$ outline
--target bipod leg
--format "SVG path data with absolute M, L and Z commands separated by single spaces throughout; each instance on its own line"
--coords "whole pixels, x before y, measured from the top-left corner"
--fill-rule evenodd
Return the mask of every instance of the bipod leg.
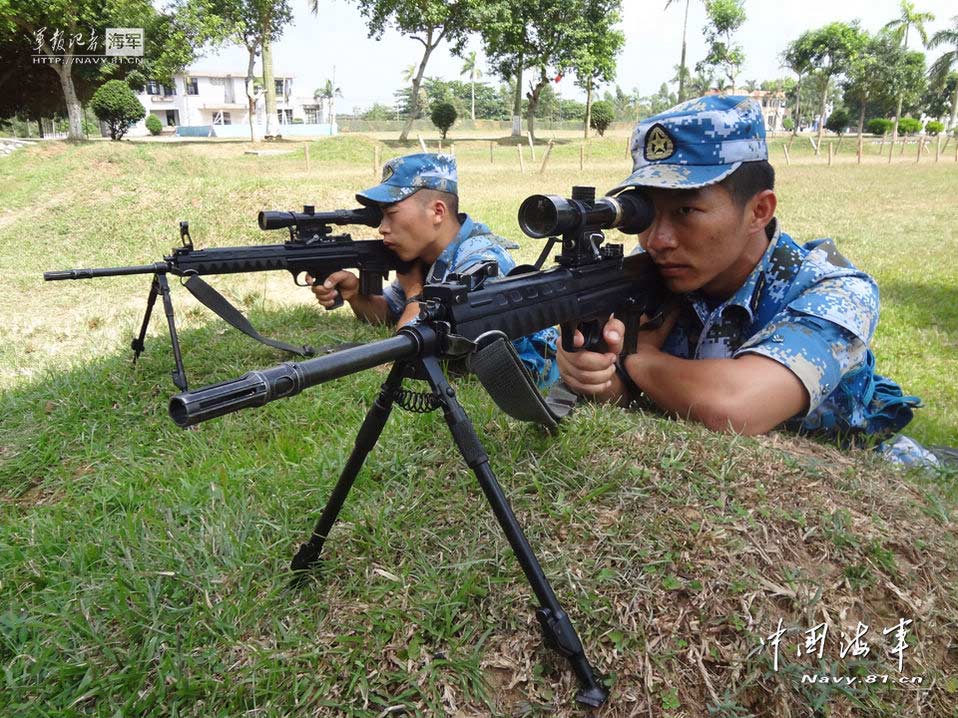
M 133 361 L 135 364 L 139 356 L 144 350 L 145 346 L 144 342 L 146 334 L 159 289 L 157 275 L 154 274 L 148 298 L 145 313 L 143 318 L 138 336 L 133 339 L 131 343 L 131 348 L 134 352 Z
M 173 383 L 182 391 L 186 391 L 188 387 L 175 325 L 174 312 L 169 285 L 165 274 L 156 274 L 155 279 L 158 291 L 162 299 L 169 329 L 175 366 L 172 376 Z
M 586 657 L 580 640 L 568 616 L 561 606 L 514 514 L 503 491 L 488 464 L 488 458 L 466 413 L 455 397 L 455 392 L 446 379 L 437 360 L 430 355 L 420 359 L 420 365 L 435 393 L 443 407 L 445 418 L 457 446 L 466 462 L 475 474 L 483 491 L 541 607 L 536 611 L 547 645 L 568 659 L 580 685 L 576 698 L 579 703 L 592 707 L 602 706 L 609 693 L 598 681 Z
M 291 564 L 291 570 L 298 573 L 293 583 L 299 583 L 304 577 L 304 572 L 316 564 L 328 535 L 367 456 L 376 444 L 390 414 L 396 394 L 402 384 L 403 374 L 408 362 L 395 362 L 376 400 L 368 412 L 356 437 L 354 447 L 337 483 L 334 488 L 308 542 L 301 545 Z

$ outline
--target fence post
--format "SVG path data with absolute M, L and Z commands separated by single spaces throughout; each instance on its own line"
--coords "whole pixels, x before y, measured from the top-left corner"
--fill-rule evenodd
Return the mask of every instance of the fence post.
M 427 151 L 426 145 L 422 138 L 420 134 L 417 134 L 417 136 L 421 149 L 423 153 L 426 153 Z
M 494 164 L 494 157 L 493 153 L 494 143 L 491 139 L 489 142 L 489 156 L 490 164 Z
M 456 144 L 452 143 L 450 145 L 450 151 L 449 153 L 454 156 L 455 156 L 455 145 Z
M 522 146 L 521 142 L 516 145 L 518 154 L 520 169 L 520 173 L 524 175 L 524 161 L 522 153 Z
M 786 164 L 786 166 L 790 166 L 790 159 L 789 150 L 787 145 L 783 145 L 782 148 L 783 148 Z
M 580 148 L 579 158 L 580 170 L 584 170 L 585 160 L 585 145 L 581 143 Z
M 378 176 L 380 171 L 380 147 L 377 145 L 375 145 L 373 155 L 373 177 Z
M 937 137 L 937 144 L 935 158 L 935 163 L 939 162 L 942 148 L 941 133 Z
M 305 159 L 306 171 L 309 172 L 310 170 L 310 151 L 309 142 L 304 144 L 305 155 Z
M 903 156 L 907 138 L 903 136 L 902 138 L 902 142 L 899 154 L 900 157 Z
M 627 136 L 626 147 L 626 159 L 631 159 L 631 133 Z
M 534 143 L 531 131 L 528 131 L 527 134 L 530 150 L 532 161 L 535 162 L 536 160 L 536 155 L 535 150 Z
M 916 157 L 916 163 L 920 162 L 924 141 L 924 137 L 920 137 L 918 143 L 918 147 Z
M 544 157 L 543 161 L 540 168 L 540 175 L 544 173 L 554 145 L 554 140 L 550 139 Z
M 829 142 L 828 147 L 828 165 L 831 166 L 833 161 L 834 147 L 834 143 Z

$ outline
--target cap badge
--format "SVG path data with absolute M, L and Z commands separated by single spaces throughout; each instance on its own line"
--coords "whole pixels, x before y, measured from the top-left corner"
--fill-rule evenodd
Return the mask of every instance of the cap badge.
M 666 159 L 672 156 L 675 151 L 675 145 L 672 138 L 660 124 L 656 124 L 649 131 L 646 137 L 644 156 L 646 160 L 653 161 Z
M 383 168 L 382 178 L 381 182 L 385 182 L 394 175 L 395 171 L 391 164 L 386 164 Z

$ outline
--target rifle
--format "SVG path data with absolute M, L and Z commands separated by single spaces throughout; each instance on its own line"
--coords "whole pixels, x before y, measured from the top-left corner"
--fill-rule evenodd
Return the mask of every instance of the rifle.
M 308 541 L 301 545 L 290 567 L 298 578 L 317 563 L 324 544 L 363 462 L 378 440 L 394 403 L 408 410 L 423 412 L 441 408 L 457 447 L 477 479 L 540 604 L 537 615 L 546 643 L 568 659 L 580 685 L 576 701 L 589 706 L 601 706 L 609 692 L 596 678 L 576 632 L 544 574 L 488 462 L 488 458 L 469 419 L 444 375 L 439 359 L 484 356 L 513 350 L 509 341 L 556 324 L 562 325 L 564 347 L 571 350 L 574 329 L 582 329 L 588 348 L 600 348 L 602 326 L 612 312 L 626 320 L 626 350 L 635 351 L 639 315 L 652 312 L 661 300 L 656 271 L 646 254 L 624 256 L 622 245 L 602 245 L 602 228 L 615 227 L 638 234 L 652 222 L 652 205 L 634 189 L 614 198 L 594 199 L 594 188 L 575 187 L 572 199 L 537 194 L 524 200 L 518 216 L 523 231 L 537 238 L 561 232 L 562 250 L 553 269 L 540 270 L 545 257 L 559 239 L 551 236 L 535 267 L 521 267 L 508 277 L 496 280 L 497 267 L 492 261 L 424 288 L 419 320 L 401 328 L 394 337 L 297 363 L 288 362 L 232 380 L 176 395 L 170 399 L 169 412 L 174 422 L 183 427 L 299 393 L 306 388 L 391 361 L 393 367 L 360 428 L 352 452 Z M 529 388 L 542 403 L 530 376 L 512 352 L 512 376 L 506 364 L 494 359 L 492 372 L 480 377 L 500 406 L 516 417 L 524 413 L 500 398 Z M 416 394 L 401 388 L 406 377 L 427 381 L 431 391 Z M 522 417 L 558 418 L 543 405 Z M 499 385 L 490 389 L 489 376 Z
M 382 294 L 383 281 L 390 271 L 408 271 L 410 263 L 402 261 L 379 240 L 354 241 L 348 233 L 332 234 L 332 225 L 360 225 L 376 227 L 381 223 L 381 209 L 372 207 L 316 213 L 313 206 L 304 206 L 304 212 L 260 211 L 257 223 L 262 230 L 289 229 L 289 240 L 281 244 L 195 249 L 190 235 L 188 222 L 180 222 L 181 246 L 175 248 L 160 262 L 144 265 L 44 272 L 44 280 L 49 281 L 143 274 L 154 274 L 139 335 L 131 342 L 134 364 L 144 349 L 144 340 L 157 296 L 161 296 L 167 319 L 175 365 L 172 375 L 173 382 L 181 391 L 188 388 L 177 334 L 167 274 L 184 277 L 183 286 L 206 307 L 235 328 L 266 345 L 301 356 L 313 356 L 317 351 L 309 345 L 296 346 L 261 335 L 238 309 L 199 276 L 206 275 L 288 270 L 297 286 L 307 286 L 300 276 L 308 272 L 317 282 L 322 282 L 333 272 L 348 268 L 359 269 L 360 290 L 361 294 Z M 342 299 L 338 297 L 331 309 L 342 305 Z

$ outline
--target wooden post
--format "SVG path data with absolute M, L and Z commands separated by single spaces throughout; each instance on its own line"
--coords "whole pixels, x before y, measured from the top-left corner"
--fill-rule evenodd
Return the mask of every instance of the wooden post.
M 958 162 L 958 142 L 956 142 L 955 151 L 955 161 Z
M 452 143 L 450 145 L 450 151 L 449 153 L 454 156 L 455 156 L 455 145 L 456 144 Z
M 304 144 L 305 155 L 305 159 L 306 171 L 309 172 L 310 170 L 310 151 L 309 142 Z
M 631 134 L 627 135 L 626 150 L 626 159 L 631 159 Z
M 883 134 L 880 143 L 879 152 L 879 156 L 883 156 L 883 147 L 885 140 L 886 136 L 887 135 Z
M 580 170 L 584 170 L 585 158 L 585 146 L 583 143 L 580 147 L 579 159 L 580 161 Z
M 529 143 L 532 161 L 535 162 L 536 160 L 536 156 L 533 138 L 531 132 L 527 132 L 528 141 Z
M 900 157 L 903 156 L 904 151 L 907 139 L 907 138 L 903 136 L 902 138 L 902 142 L 899 154 Z
M 494 156 L 493 152 L 494 146 L 494 142 L 490 140 L 489 143 L 489 156 L 490 164 L 494 164 Z
M 373 155 L 373 165 L 372 167 L 374 176 L 378 176 L 380 171 L 380 147 L 377 145 L 375 145 Z
M 524 175 L 524 161 L 522 153 L 522 147 L 521 143 L 516 145 L 518 154 L 520 169 L 520 173 Z
M 810 135 L 808 138 L 816 155 L 819 153 L 819 149 L 815 142 L 815 141 Z
M 790 159 L 789 150 L 787 145 L 783 145 L 782 148 L 783 148 L 786 164 L 786 166 L 790 166 Z
M 920 162 L 924 141 L 924 137 L 920 137 L 918 143 L 918 147 L 916 157 L 916 163 Z
M 937 138 L 937 144 L 935 158 L 935 163 L 939 162 L 942 149 L 942 140 L 940 132 Z
M 417 136 L 421 149 L 423 153 L 427 152 L 427 150 L 426 145 L 421 136 L 421 135 L 417 134 Z
M 441 153 L 442 153 L 442 142 L 441 138 L 438 142 L 438 152 Z
M 550 139 L 540 169 L 540 175 L 544 173 L 554 145 L 554 141 Z
M 829 142 L 828 147 L 828 165 L 831 166 L 833 161 L 834 147 L 834 143 Z

